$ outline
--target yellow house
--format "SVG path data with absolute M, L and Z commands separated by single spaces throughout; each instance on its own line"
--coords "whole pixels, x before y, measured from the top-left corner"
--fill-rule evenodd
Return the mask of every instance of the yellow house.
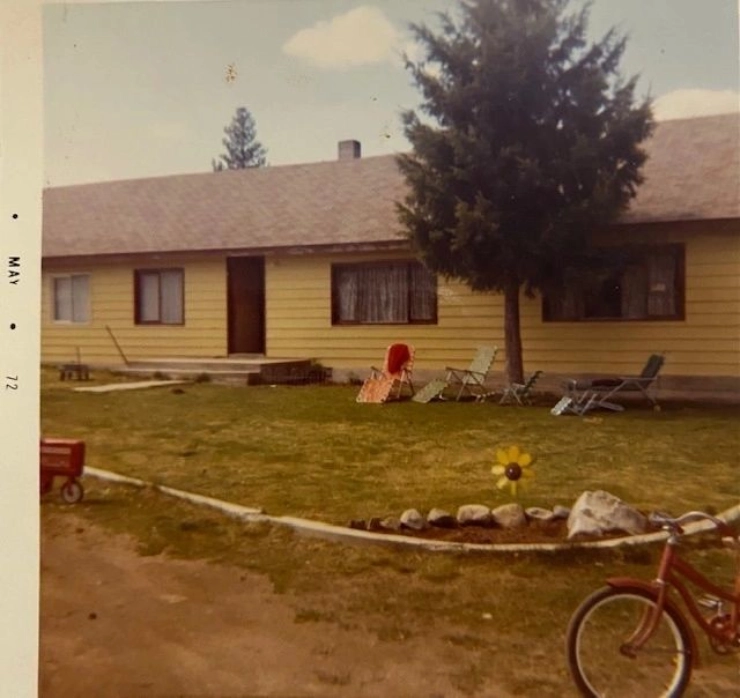
M 481 343 L 503 346 L 503 309 L 500 295 L 473 293 L 465 285 L 431 277 L 415 260 L 400 232 L 393 202 L 403 198 L 404 184 L 392 156 L 360 158 L 358 142 L 340 142 L 338 161 L 50 188 L 44 192 L 42 327 L 42 363 L 62 363 L 80 358 L 89 365 L 119 367 L 123 360 L 254 355 L 276 358 L 312 358 L 333 369 L 335 376 L 365 372 L 391 341 L 406 341 L 416 347 L 415 374 L 432 375 L 449 365 L 465 366 Z M 593 374 L 634 375 L 652 352 L 667 354 L 659 390 L 733 399 L 740 397 L 740 132 L 736 114 L 661 122 L 647 146 L 646 180 L 623 220 L 608 231 L 595 231 L 595 239 L 630 250 L 630 264 L 618 278 L 604 279 L 589 292 L 556 299 L 522 298 L 521 321 L 525 370 L 542 369 L 552 386 L 565 377 Z M 500 351 L 495 367 L 505 365 Z

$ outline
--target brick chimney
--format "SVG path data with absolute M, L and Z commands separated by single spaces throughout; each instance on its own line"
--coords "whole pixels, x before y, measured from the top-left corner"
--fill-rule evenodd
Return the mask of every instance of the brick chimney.
M 344 160 L 359 159 L 361 156 L 361 143 L 356 140 L 344 140 L 338 142 L 338 160 Z

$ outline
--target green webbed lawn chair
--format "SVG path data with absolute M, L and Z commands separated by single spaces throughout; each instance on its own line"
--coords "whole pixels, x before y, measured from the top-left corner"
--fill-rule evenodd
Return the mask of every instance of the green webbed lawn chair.
M 558 416 L 564 414 L 573 414 L 581 416 L 598 407 L 598 394 L 592 391 L 583 391 L 580 395 L 572 397 L 568 396 L 563 396 L 550 411 L 553 415 Z
M 464 369 L 451 367 L 446 367 L 446 376 L 445 380 L 446 386 L 458 390 L 455 399 L 459 400 L 464 396 L 479 397 L 487 392 L 484 384 L 499 348 L 488 346 L 480 346 L 468 367 Z
M 502 405 L 510 402 L 514 402 L 519 405 L 522 405 L 531 403 L 531 395 L 533 388 L 543 371 L 537 370 L 529 376 L 525 383 L 510 383 L 504 390 L 501 398 L 499 402 Z
M 575 414 L 582 414 L 586 411 L 599 408 L 615 411 L 624 411 L 624 406 L 613 401 L 614 396 L 622 392 L 640 392 L 651 404 L 655 408 L 659 407 L 657 400 L 649 391 L 656 381 L 659 373 L 665 361 L 665 356 L 661 354 L 651 354 L 639 375 L 610 378 L 599 378 L 587 380 L 569 380 L 564 385 L 566 393 L 557 406 L 565 407 L 558 414 L 565 412 L 574 412 L 566 404 L 567 399 L 571 400 L 571 407 L 575 407 L 581 411 Z

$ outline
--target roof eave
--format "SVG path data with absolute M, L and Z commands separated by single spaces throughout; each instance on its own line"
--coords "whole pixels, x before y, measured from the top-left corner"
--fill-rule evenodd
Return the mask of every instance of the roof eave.
M 303 245 L 227 248 L 177 249 L 157 251 L 138 251 L 122 253 L 87 253 L 60 255 L 46 255 L 42 253 L 42 261 L 49 263 L 69 263 L 137 261 L 143 259 L 157 260 L 166 257 L 191 258 L 247 256 L 295 256 L 321 254 L 333 254 L 384 251 L 396 251 L 409 249 L 409 243 L 401 238 L 391 240 L 367 242 L 335 243 L 314 245 Z

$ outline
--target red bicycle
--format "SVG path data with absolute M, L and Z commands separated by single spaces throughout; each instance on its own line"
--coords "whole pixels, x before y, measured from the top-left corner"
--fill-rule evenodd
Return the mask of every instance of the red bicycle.
M 696 639 L 686 614 L 686 610 L 707 637 L 713 650 L 721 654 L 740 649 L 740 540 L 737 533 L 724 521 L 703 512 L 690 512 L 678 518 L 653 513 L 651 520 L 668 532 L 656 579 L 652 582 L 626 577 L 607 579 L 607 586 L 593 593 L 577 609 L 569 624 L 566 641 L 569 670 L 582 695 L 597 698 L 650 698 L 654 696 L 673 698 L 682 695 L 690 680 L 693 663 L 698 659 Z M 679 555 L 678 548 L 685 524 L 700 520 L 711 521 L 725 544 L 735 551 L 736 569 L 733 589 L 716 585 Z M 684 580 L 708 594 L 698 599 Z

